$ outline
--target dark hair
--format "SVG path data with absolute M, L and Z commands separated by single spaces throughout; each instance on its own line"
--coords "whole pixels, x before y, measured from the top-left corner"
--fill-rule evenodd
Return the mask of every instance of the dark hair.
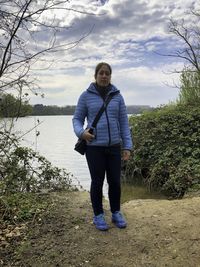
M 98 73 L 102 66 L 104 66 L 104 65 L 108 67 L 111 75 L 112 73 L 112 69 L 110 65 L 108 63 L 104 62 L 99 62 L 101 63 L 98 63 L 95 69 L 95 75 L 94 76 L 96 80 L 96 78 Z

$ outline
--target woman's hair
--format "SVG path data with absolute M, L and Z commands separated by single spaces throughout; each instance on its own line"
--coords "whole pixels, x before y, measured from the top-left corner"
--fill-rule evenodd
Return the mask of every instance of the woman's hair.
M 95 69 L 95 73 L 94 77 L 96 78 L 98 73 L 102 66 L 104 66 L 104 65 L 108 67 L 111 75 L 112 73 L 112 69 L 110 65 L 108 63 L 104 62 L 99 62 L 101 63 L 98 63 Z

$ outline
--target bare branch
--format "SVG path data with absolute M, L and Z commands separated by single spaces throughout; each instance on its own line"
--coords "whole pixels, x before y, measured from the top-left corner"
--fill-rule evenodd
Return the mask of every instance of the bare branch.
M 169 32 L 171 33 L 175 36 L 176 36 L 178 41 L 180 41 L 180 48 L 176 49 L 171 53 L 163 53 L 155 52 L 156 54 L 167 57 L 172 57 L 180 59 L 184 61 L 185 63 L 185 67 L 189 66 L 191 70 L 196 70 L 198 73 L 200 70 L 200 29 L 199 22 L 200 12 L 194 10 L 189 12 L 191 13 L 186 14 L 194 17 L 194 18 L 186 21 L 185 19 L 179 20 L 170 19 Z
M 194 66 L 195 66 L 198 71 L 199 69 L 199 64 L 197 59 L 197 55 L 194 50 L 193 45 L 190 40 L 190 29 L 186 28 L 184 25 L 184 20 L 182 23 L 180 26 L 181 26 L 181 29 L 179 29 L 177 23 L 172 20 L 171 19 L 171 23 L 170 32 L 174 33 L 176 36 L 180 37 L 180 39 L 184 41 L 184 42 L 188 48 L 184 49 L 183 48 L 182 54 L 186 54 L 186 56 L 182 56 L 180 52 L 179 54 L 178 52 L 177 57 L 182 58 L 188 61 Z
M 5 0 L 0 2 L 0 20 L 2 32 L 0 34 L 0 56 L 1 60 L 0 65 L 0 91 L 4 91 L 8 87 L 14 87 L 22 81 L 28 74 L 33 65 L 37 62 L 48 62 L 49 67 L 55 59 L 51 59 L 51 64 L 44 56 L 51 53 L 55 54 L 61 52 L 66 51 L 75 47 L 91 33 L 94 27 L 93 25 L 87 33 L 74 41 L 62 42 L 56 38 L 58 33 L 63 30 L 67 30 L 72 26 L 61 24 L 60 18 L 56 19 L 54 13 L 58 11 L 78 13 L 85 15 L 96 15 L 96 14 L 82 10 L 78 10 L 65 6 L 70 2 L 67 0 L 43 0 L 43 1 L 27 0 L 13 1 Z M 38 42 L 38 38 L 39 34 L 43 34 L 43 30 L 47 34 L 49 41 L 48 45 L 45 40 L 43 43 Z M 45 15 L 49 16 L 49 11 L 53 15 L 53 19 L 50 20 L 46 19 Z
M 28 8 L 28 7 L 32 1 L 33 0 L 29 0 L 26 4 L 27 5 L 23 6 L 24 10 L 23 9 L 19 11 L 19 14 L 22 10 L 22 14 L 16 26 L 15 25 L 14 23 L 13 28 L 11 31 L 12 32 L 10 38 L 10 40 L 8 42 L 3 55 L 2 62 L 0 69 L 0 77 L 1 77 L 7 65 L 11 58 L 11 53 L 12 49 L 11 47 L 12 41 L 14 38 L 16 34 L 16 33 L 18 30 L 23 19 L 23 17 L 25 13 Z M 7 58 L 7 63 L 6 60 L 6 56 Z M 10 51 L 10 52 L 7 51 L 11 50 Z M 8 54 L 8 58 L 7 56 Z

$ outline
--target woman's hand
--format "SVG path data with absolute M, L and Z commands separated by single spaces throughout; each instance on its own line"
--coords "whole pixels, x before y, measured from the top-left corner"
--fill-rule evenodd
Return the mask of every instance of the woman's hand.
M 130 159 L 131 151 L 129 150 L 123 150 L 122 153 L 122 158 L 124 161 L 128 161 Z
M 91 129 L 86 129 L 83 133 L 81 137 L 83 139 L 89 142 L 91 142 L 94 138 L 95 136 L 93 134 L 89 133 L 89 130 Z

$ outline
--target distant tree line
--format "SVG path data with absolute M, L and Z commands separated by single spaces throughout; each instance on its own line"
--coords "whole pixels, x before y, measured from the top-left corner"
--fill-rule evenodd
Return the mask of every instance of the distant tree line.
M 32 115 L 38 115 L 36 116 L 43 115 L 73 115 L 76 107 L 75 105 L 68 105 L 64 107 L 59 107 L 54 105 L 52 106 L 51 106 L 39 104 L 33 106 L 33 110 Z M 127 106 L 127 110 L 128 114 L 139 114 L 146 110 L 150 110 L 152 109 L 150 106 L 146 105 L 129 105 L 131 106 Z
M 150 105 L 128 105 L 126 106 L 127 108 L 127 113 L 130 114 L 140 114 L 144 111 L 149 111 L 154 109 L 155 108 L 148 106 Z
M 36 116 L 45 115 L 70 115 L 74 114 L 75 108 L 77 106 L 73 105 L 69 105 L 62 107 L 61 107 L 54 105 L 49 105 L 37 104 L 33 106 L 33 110 L 32 115 L 38 115 Z
M 73 115 L 76 107 L 75 105 L 69 105 L 62 107 L 61 107 L 54 105 L 47 105 L 39 104 L 33 105 L 33 106 L 29 104 L 28 100 L 24 100 L 17 98 L 10 94 L 5 94 L 0 97 L 0 117 L 20 117 L 29 116 L 34 115 L 32 116 L 51 115 Z M 146 110 L 148 110 L 148 111 L 152 109 L 150 106 L 146 105 L 129 105 L 128 107 L 127 105 L 127 110 L 128 114 L 139 114 Z

